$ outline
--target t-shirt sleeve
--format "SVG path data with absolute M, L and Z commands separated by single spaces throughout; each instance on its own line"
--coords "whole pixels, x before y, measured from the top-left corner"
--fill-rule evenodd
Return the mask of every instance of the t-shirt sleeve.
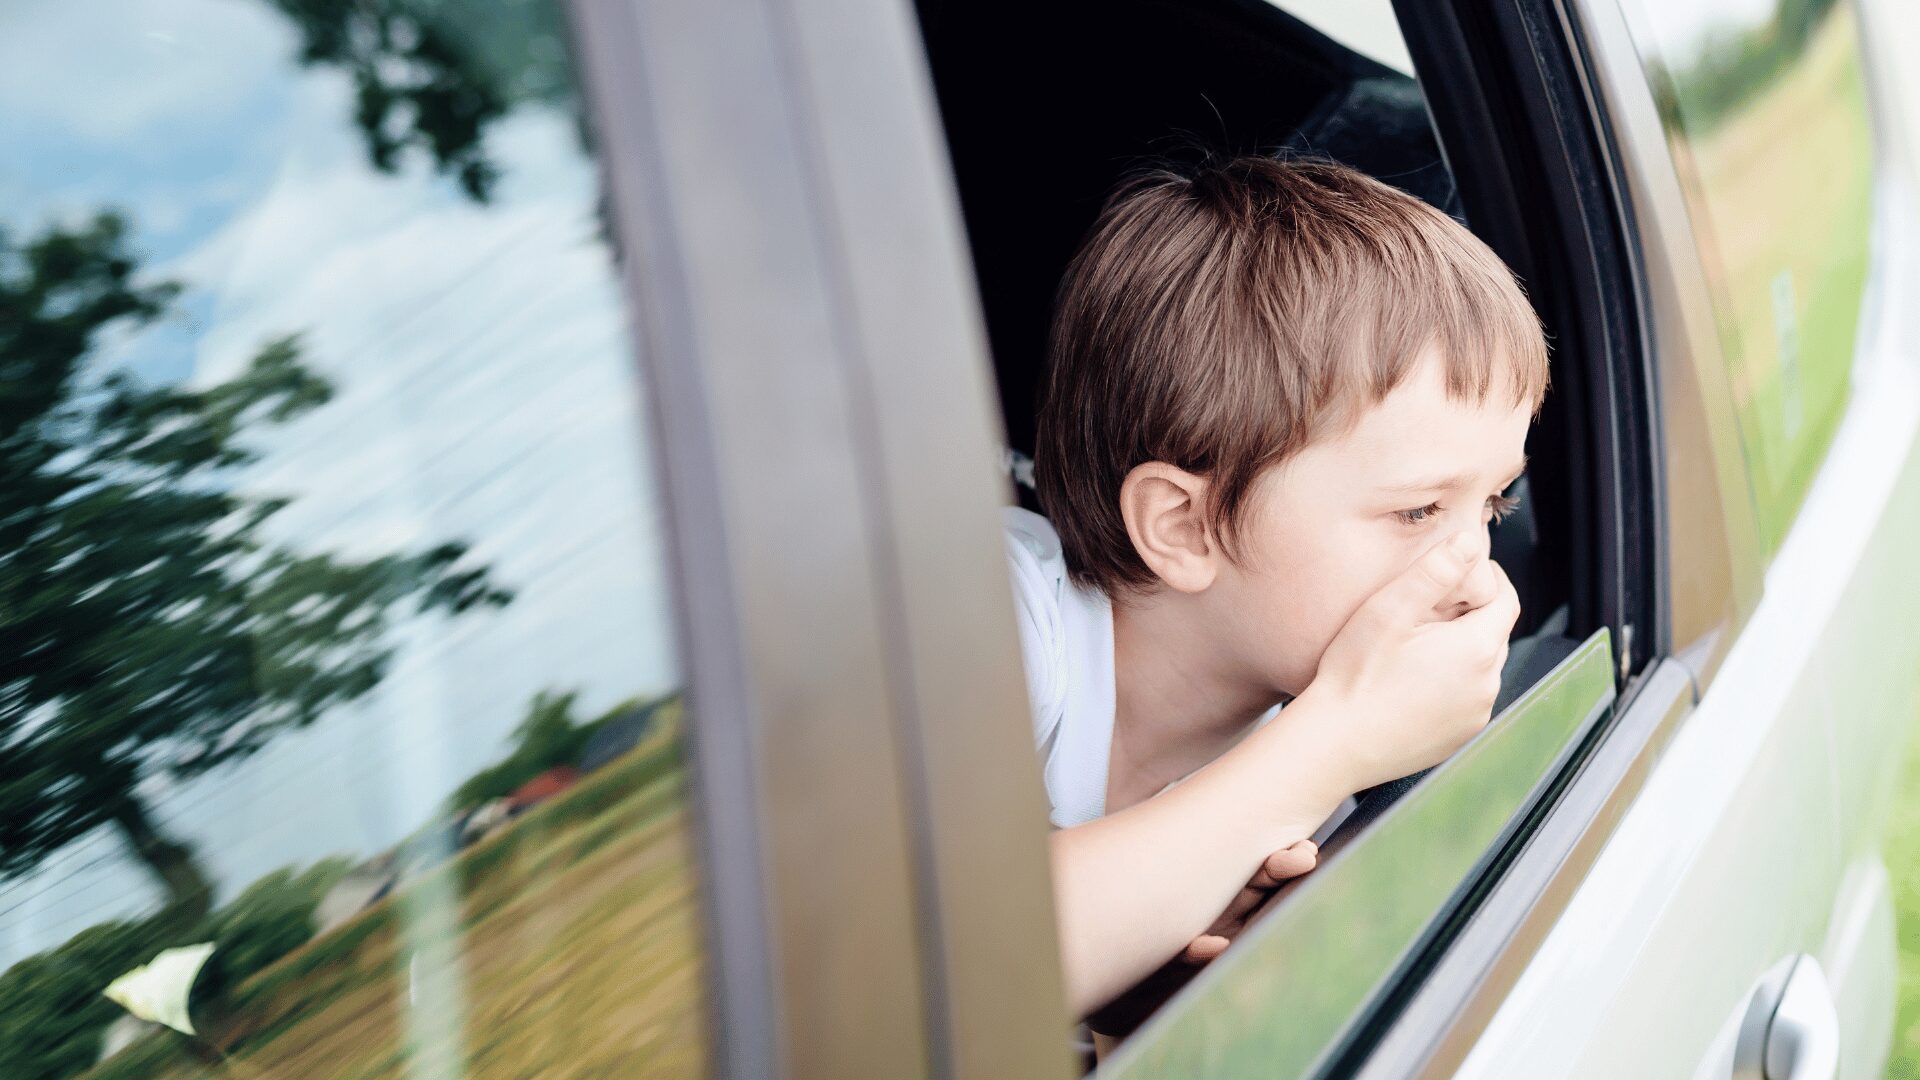
M 1065 710 L 1067 687 L 1066 648 L 1061 599 L 1066 571 L 1057 541 L 1043 518 L 1018 508 L 1005 509 L 1007 553 L 1036 746 L 1046 749 L 1055 737 Z

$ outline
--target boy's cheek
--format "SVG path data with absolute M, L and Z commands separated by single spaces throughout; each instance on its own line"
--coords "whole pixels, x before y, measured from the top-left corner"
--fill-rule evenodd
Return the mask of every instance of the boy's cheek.
M 1425 548 L 1402 532 L 1354 539 L 1346 554 L 1346 565 L 1329 571 L 1328 578 L 1341 582 L 1342 590 L 1339 602 L 1348 617 L 1372 597 L 1412 567 L 1424 553 Z
M 1381 531 L 1370 521 L 1322 520 L 1307 528 L 1308 515 L 1301 514 L 1261 536 L 1260 560 L 1270 571 L 1249 576 L 1245 584 L 1254 585 L 1253 606 L 1263 653 L 1272 659 L 1274 677 L 1289 693 L 1298 693 L 1317 669 L 1321 655 L 1363 603 L 1419 556 L 1403 534 Z
M 1303 582 L 1302 587 L 1286 597 L 1276 597 L 1268 609 L 1271 619 L 1264 634 L 1276 684 L 1287 693 L 1298 695 L 1313 678 L 1322 656 L 1358 606 L 1359 600 L 1327 589 L 1324 582 L 1309 585 Z

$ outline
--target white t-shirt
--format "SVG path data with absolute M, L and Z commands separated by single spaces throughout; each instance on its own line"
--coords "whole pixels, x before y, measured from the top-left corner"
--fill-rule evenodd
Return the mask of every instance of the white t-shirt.
M 1002 512 L 1036 744 L 1041 755 L 1052 824 L 1062 829 L 1086 823 L 1104 816 L 1116 703 L 1112 606 L 1103 592 L 1074 585 L 1068 574 L 1058 535 L 1046 518 L 1019 507 L 1004 507 Z M 1247 728 L 1251 731 L 1272 719 L 1281 709 L 1276 705 Z M 1350 799 L 1321 832 L 1327 832 L 1352 805 Z
M 1063 829 L 1088 822 L 1104 815 L 1115 707 L 1114 644 L 1111 605 L 1103 592 L 1078 586 L 1069 579 L 1058 535 L 1046 518 L 1018 507 L 1006 507 L 1003 516 L 1036 743 L 1043 760 L 1043 775 L 1054 825 Z

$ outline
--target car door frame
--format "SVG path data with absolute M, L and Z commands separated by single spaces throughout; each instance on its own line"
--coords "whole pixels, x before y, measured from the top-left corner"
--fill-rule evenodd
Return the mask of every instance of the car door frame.
M 689 738 L 707 924 L 715 1076 L 975 1078 L 1072 1074 L 1045 850 L 1043 794 L 1024 721 L 1026 707 L 996 509 L 1005 499 L 991 464 L 1001 439 L 964 236 L 911 8 L 888 0 L 642 0 L 574 0 L 571 11 L 604 162 L 611 222 L 660 436 L 661 483 L 670 512 L 692 725 Z
M 1672 654 L 1660 658 L 1627 708 L 1483 908 L 1485 925 L 1473 927 L 1370 1057 L 1359 1076 L 1451 1076 L 1467 1059 L 1584 885 L 1621 822 L 1718 673 L 1759 606 L 1765 572 L 1713 310 L 1684 198 L 1640 59 L 1616 0 L 1565 0 L 1555 13 L 1577 59 L 1581 94 L 1609 137 L 1609 179 L 1624 220 L 1641 223 L 1636 235 L 1661 411 L 1670 575 L 1685 566 L 1689 587 L 1675 587 L 1668 609 Z M 1834 810 L 1824 806 L 1803 808 L 1821 816 Z M 1843 888 L 1840 903 L 1857 907 Z

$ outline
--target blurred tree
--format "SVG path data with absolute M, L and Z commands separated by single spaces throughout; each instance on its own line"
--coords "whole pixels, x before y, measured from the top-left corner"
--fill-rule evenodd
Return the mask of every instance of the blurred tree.
M 557 765 L 574 764 L 595 728 L 577 723 L 572 716 L 578 691 L 559 693 L 540 691 L 531 702 L 526 715 L 513 731 L 514 747 L 507 758 L 475 774 L 462 784 L 447 800 L 455 812 L 471 809 L 494 798 L 503 797 L 542 772 Z
M 425 150 L 440 171 L 454 176 L 472 199 L 487 202 L 501 173 L 484 146 L 485 132 L 520 102 L 558 100 L 571 93 L 560 4 L 547 2 L 489 6 L 485 18 L 463 18 L 465 4 L 443 0 L 270 0 L 295 26 L 302 37 L 301 63 L 340 69 L 354 81 L 356 114 L 373 165 L 392 173 L 408 149 Z
M 316 931 L 315 916 L 323 896 L 354 868 L 353 858 L 335 856 L 297 872 L 294 867 L 283 867 L 259 878 L 212 915 L 195 936 L 215 943 L 217 947 L 197 990 L 207 996 L 219 995 L 308 941 Z
M 448 806 L 455 814 L 471 810 L 493 799 L 504 797 L 545 770 L 564 765 L 581 765 L 583 756 L 596 735 L 613 723 L 644 721 L 678 697 L 674 693 L 651 699 L 630 698 L 583 722 L 574 718 L 578 692 L 538 691 L 527 707 L 526 715 L 512 732 L 513 747 L 505 758 L 473 774 L 448 797 Z
M 184 924 L 167 911 L 142 920 L 113 920 L 86 928 L 58 947 L 24 959 L 0 974 L 0 1057 L 7 1080 L 59 1080 L 86 1072 L 100 1055 L 104 1031 L 126 1011 L 101 994 L 102 986 L 166 948 L 201 941 L 214 941 L 217 950 L 193 990 L 196 1021 L 219 1016 L 220 996 L 307 941 L 313 933 L 313 917 L 321 899 L 352 867 L 353 859 L 333 856 L 301 870 L 289 866 L 266 874 L 210 916 Z M 124 1054 L 114 1060 L 135 1075 L 157 1075 L 158 1069 L 139 1070 L 139 1061 Z M 179 1043 L 163 1038 L 155 1049 L 177 1050 Z
M 99 1055 L 102 1031 L 124 1011 L 100 993 L 108 980 L 153 957 L 154 926 L 145 921 L 115 921 L 90 926 L 57 948 L 22 960 L 0 975 L 0 1049 L 9 1080 L 59 1080 L 84 1073 Z
M 153 872 L 184 919 L 207 912 L 211 889 L 190 848 L 167 835 L 142 792 L 143 782 L 159 775 L 182 781 L 255 752 L 280 732 L 310 724 L 328 708 L 365 694 L 380 681 L 390 656 L 384 642 L 389 609 L 407 598 L 421 611 L 459 612 L 509 600 L 480 569 L 460 568 L 466 548 L 453 542 L 419 553 L 357 561 L 291 552 L 264 542 L 260 529 L 286 503 L 228 491 L 232 471 L 256 460 L 239 438 L 252 426 L 284 423 L 328 401 L 331 387 L 303 367 L 296 336 L 270 342 L 236 378 L 204 389 L 147 386 L 123 372 L 90 379 L 87 358 L 102 333 L 147 324 L 164 314 L 178 287 L 138 283 L 123 220 L 107 213 L 78 228 L 56 228 L 22 245 L 0 231 L 0 761 L 0 878 L 27 873 L 53 852 L 102 825 L 112 825 Z
M 1777 0 L 1771 18 L 1749 25 L 1725 23 L 1710 27 L 1699 38 L 1689 54 L 1664 58 L 1671 77 L 1655 82 L 1656 103 L 1668 124 L 1679 124 L 1696 139 L 1733 115 L 1777 82 L 1784 70 L 1799 59 L 1826 17 L 1838 7 L 1838 0 Z

